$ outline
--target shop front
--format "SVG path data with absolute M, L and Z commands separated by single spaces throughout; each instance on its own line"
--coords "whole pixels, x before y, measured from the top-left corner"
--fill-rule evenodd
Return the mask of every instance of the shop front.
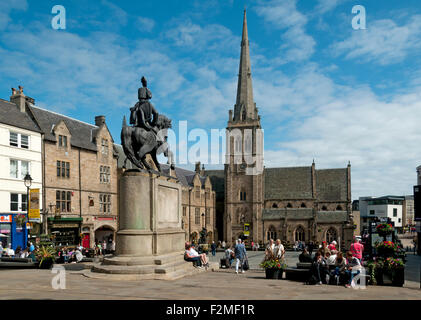
M 3 248 L 7 248 L 10 244 L 12 249 L 15 250 L 19 245 L 23 249 L 25 249 L 27 244 L 28 236 L 27 223 L 19 223 L 19 219 L 17 219 L 18 215 L 20 217 L 25 216 L 21 214 L 0 214 L 0 240 Z
M 49 232 L 53 237 L 53 242 L 55 246 L 69 246 L 71 247 L 79 245 L 81 240 L 80 235 L 80 226 L 83 218 L 77 217 L 57 217 L 51 218 L 51 216 L 48 220 L 48 226 Z

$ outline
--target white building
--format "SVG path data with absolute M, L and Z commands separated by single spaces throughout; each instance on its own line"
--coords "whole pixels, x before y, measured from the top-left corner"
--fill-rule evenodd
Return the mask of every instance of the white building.
M 403 225 L 403 204 L 406 197 L 400 196 L 386 196 L 377 198 L 371 197 L 359 197 L 359 205 L 362 228 L 365 229 L 367 228 L 370 221 L 374 219 L 385 220 L 388 218 L 393 222 L 396 228 L 401 228 Z
M 10 101 L 0 99 L 0 233 L 7 236 L 0 238 L 3 244 L 7 245 L 11 242 L 13 247 L 20 245 L 26 247 L 26 242 L 23 236 L 20 240 L 12 238 L 19 236 L 15 229 L 15 224 L 13 220 L 16 214 L 22 213 L 27 214 L 27 189 L 24 183 L 24 178 L 27 172 L 33 179 L 31 189 L 39 188 L 41 193 L 42 187 L 42 138 L 41 131 L 37 125 L 30 117 L 26 111 L 26 103 L 31 102 L 31 98 L 26 98 L 21 89 L 13 91 Z

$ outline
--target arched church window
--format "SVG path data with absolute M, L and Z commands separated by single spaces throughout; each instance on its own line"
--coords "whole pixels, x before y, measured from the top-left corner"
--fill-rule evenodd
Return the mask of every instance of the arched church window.
M 300 226 L 296 229 L 295 234 L 295 241 L 305 241 L 305 231 L 303 227 L 301 226 Z
M 306 208 L 306 204 L 304 202 L 302 203 L 301 204 L 301 208 Z
M 246 201 L 246 193 L 244 189 L 240 189 L 240 201 Z
M 326 233 L 326 242 L 329 243 L 330 243 L 335 240 L 336 242 L 337 238 L 337 234 L 336 230 L 332 227 L 328 229 Z
M 286 207 L 288 208 L 292 208 L 292 204 L 290 203 L 288 203 Z
M 343 210 L 341 205 L 338 205 L 336 208 L 336 210 L 341 211 Z
M 269 241 L 271 239 L 275 240 L 277 237 L 277 233 L 275 227 L 271 225 L 268 230 L 267 233 L 267 240 Z
M 244 108 L 242 114 L 242 119 L 243 121 L 246 120 L 246 111 Z
M 245 141 L 245 151 L 247 154 L 251 154 L 252 150 L 251 136 L 250 138 L 250 136 L 246 136 Z
M 272 208 L 278 208 L 278 207 L 277 203 L 273 203 L 272 206 Z
M 322 211 L 327 211 L 327 207 L 325 206 L 323 206 L 322 209 Z

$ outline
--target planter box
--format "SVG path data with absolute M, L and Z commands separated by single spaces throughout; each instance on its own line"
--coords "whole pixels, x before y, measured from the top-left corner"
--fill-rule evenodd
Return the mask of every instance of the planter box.
M 282 278 L 284 271 L 283 269 L 267 268 L 265 271 L 266 279 L 282 279 Z
M 404 268 L 400 269 L 398 269 L 391 272 L 386 269 L 376 271 L 376 279 L 377 285 L 389 285 L 401 287 L 404 285 L 405 278 L 404 275 Z

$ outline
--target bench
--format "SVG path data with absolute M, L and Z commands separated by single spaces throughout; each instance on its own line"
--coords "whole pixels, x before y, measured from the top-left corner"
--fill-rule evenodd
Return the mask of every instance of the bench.
M 6 257 L 2 257 L 0 260 L 2 262 L 8 262 L 25 263 L 31 263 L 34 261 L 30 258 L 20 258 Z

